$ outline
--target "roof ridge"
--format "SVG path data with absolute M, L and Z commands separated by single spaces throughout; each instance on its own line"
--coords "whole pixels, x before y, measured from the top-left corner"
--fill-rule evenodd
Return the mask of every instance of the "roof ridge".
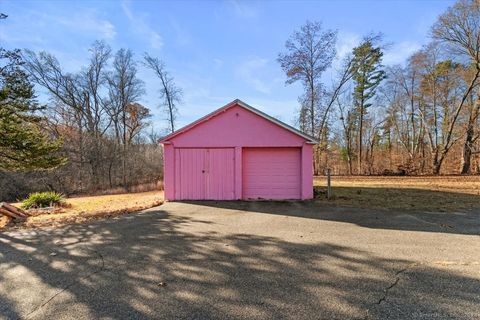
M 233 106 L 238 105 L 258 115 L 267 120 L 276 124 L 293 133 L 306 139 L 310 143 L 316 144 L 318 141 L 317 139 L 289 125 L 284 122 L 273 117 L 260 110 L 253 107 L 248 104 L 237 98 L 236 99 L 225 105 L 200 118 L 193 122 L 169 134 L 162 138 L 157 142 L 163 143 L 176 136 L 182 133 L 211 118 L 215 116 L 219 113 L 228 109 Z

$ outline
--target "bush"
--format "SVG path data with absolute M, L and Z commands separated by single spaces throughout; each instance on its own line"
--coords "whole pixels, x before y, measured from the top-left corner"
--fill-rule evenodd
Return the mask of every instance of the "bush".
M 64 195 L 53 191 L 49 192 L 37 192 L 29 194 L 28 198 L 24 200 L 22 204 L 22 208 L 26 209 L 35 208 L 39 208 L 55 206 L 62 206 L 64 203 Z

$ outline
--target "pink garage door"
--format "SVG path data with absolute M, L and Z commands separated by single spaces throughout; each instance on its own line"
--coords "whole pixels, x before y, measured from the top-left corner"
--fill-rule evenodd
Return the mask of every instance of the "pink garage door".
M 245 148 L 243 151 L 242 163 L 243 161 L 243 174 L 242 178 L 243 190 L 243 199 L 301 199 L 301 148 Z
M 215 148 L 187 149 L 177 148 L 175 158 L 176 158 L 175 173 L 175 198 L 179 200 L 230 200 L 234 199 L 234 148 Z

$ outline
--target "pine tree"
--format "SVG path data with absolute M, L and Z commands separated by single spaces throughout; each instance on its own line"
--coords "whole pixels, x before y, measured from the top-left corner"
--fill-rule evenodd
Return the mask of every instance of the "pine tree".
M 353 97 L 358 124 L 358 169 L 358 174 L 362 174 L 362 161 L 363 133 L 364 119 L 368 109 L 372 104 L 368 101 L 375 96 L 376 90 L 382 80 L 385 79 L 385 72 L 381 63 L 382 59 L 383 53 L 380 47 L 374 45 L 375 38 L 367 38 L 358 46 L 353 49 L 352 78 L 355 82 Z
M 0 48 L 0 169 L 7 170 L 22 170 L 45 169 L 56 167 L 64 163 L 65 159 L 56 155 L 61 145 L 61 140 L 52 141 L 41 129 L 43 118 L 36 114 L 45 108 L 37 103 L 32 84 L 29 82 L 27 74 L 22 69 L 22 61 L 19 49 L 11 51 Z

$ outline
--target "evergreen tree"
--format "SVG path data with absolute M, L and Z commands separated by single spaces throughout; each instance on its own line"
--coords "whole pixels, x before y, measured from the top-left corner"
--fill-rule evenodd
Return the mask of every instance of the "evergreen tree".
M 32 84 L 30 83 L 26 74 L 22 69 L 22 61 L 19 50 L 10 51 L 0 48 L 0 169 L 7 170 L 22 170 L 45 169 L 56 167 L 64 163 L 65 159 L 56 155 L 61 145 L 61 141 L 52 141 L 40 128 L 43 118 L 36 114 L 45 108 L 37 103 Z
M 381 63 L 382 59 L 383 53 L 380 47 L 374 45 L 377 36 L 372 38 L 367 38 L 358 46 L 353 49 L 352 78 L 355 82 L 353 97 L 358 124 L 358 170 L 358 174 L 362 174 L 363 130 L 365 116 L 368 108 L 372 105 L 370 101 L 374 97 L 378 86 L 385 77 L 385 72 Z

